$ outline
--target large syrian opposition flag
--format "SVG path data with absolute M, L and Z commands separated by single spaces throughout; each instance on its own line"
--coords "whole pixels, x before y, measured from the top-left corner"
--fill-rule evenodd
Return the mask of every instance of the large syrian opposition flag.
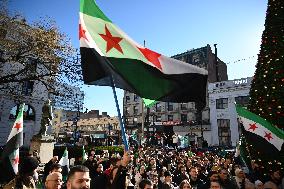
M 245 141 L 249 147 L 253 154 L 258 154 L 259 158 L 263 157 L 276 158 L 283 152 L 284 132 L 267 121 L 259 116 L 251 112 L 246 109 L 236 105 L 237 115 L 238 113 L 239 122 L 243 125 Z
M 189 64 L 184 62 L 169 58 L 140 45 L 127 36 L 124 32 L 111 22 L 98 7 L 93 0 L 80 0 L 80 15 L 79 32 L 80 44 L 81 60 L 83 72 L 83 78 L 85 83 L 103 86 L 112 86 L 111 79 L 112 76 L 116 87 L 132 92 L 144 98 L 162 101 L 181 102 L 188 102 L 193 101 L 205 104 L 206 100 L 206 89 L 208 72 L 204 69 Z
M 19 158 L 19 149 L 23 144 L 23 113 L 25 104 L 21 104 L 18 110 L 18 114 L 15 121 L 13 125 L 6 144 L 4 149 L 2 153 L 2 158 L 3 162 L 1 162 L 2 164 L 2 168 L 0 172 L 2 172 L 3 176 L 1 174 L 1 177 L 5 177 L 5 181 L 10 180 L 18 173 L 18 167 L 20 159 Z

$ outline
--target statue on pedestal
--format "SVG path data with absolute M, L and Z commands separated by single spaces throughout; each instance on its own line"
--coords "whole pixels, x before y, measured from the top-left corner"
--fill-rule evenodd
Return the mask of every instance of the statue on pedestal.
M 51 120 L 52 122 L 52 112 L 51 101 L 48 99 L 45 103 L 43 107 L 42 108 L 42 113 L 41 126 L 40 130 L 38 134 L 38 136 L 47 136 L 46 132 L 48 128 L 48 126 L 51 126 L 52 125 Z

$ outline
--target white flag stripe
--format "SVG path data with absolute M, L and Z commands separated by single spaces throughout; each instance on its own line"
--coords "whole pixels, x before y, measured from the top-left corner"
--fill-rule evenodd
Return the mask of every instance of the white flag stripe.
M 69 151 L 65 150 L 63 155 L 60 160 L 59 163 L 61 166 L 69 166 L 68 152 Z
M 282 146 L 284 142 L 284 140 L 280 138 L 273 133 L 269 130 L 260 124 L 244 117 L 240 116 L 239 115 L 240 121 L 243 125 L 245 130 L 249 132 L 251 132 L 264 138 L 270 143 L 273 145 L 280 151 Z M 271 137 L 269 141 L 267 137 L 263 137 L 267 134 L 271 133 Z M 253 129 L 250 129 L 250 128 L 252 124 L 255 124 L 257 128 Z
M 18 148 L 13 152 L 15 153 L 12 153 L 9 157 L 10 162 L 13 168 L 15 174 L 19 173 L 18 172 L 19 155 L 19 148 Z
M 24 112 L 25 103 L 23 103 L 19 108 L 19 112 L 15 121 L 12 127 L 11 131 L 7 140 L 8 141 L 13 137 L 17 135 L 19 133 L 23 132 L 23 110 Z M 15 128 L 16 124 L 20 124 L 22 126 L 20 127 L 16 127 Z

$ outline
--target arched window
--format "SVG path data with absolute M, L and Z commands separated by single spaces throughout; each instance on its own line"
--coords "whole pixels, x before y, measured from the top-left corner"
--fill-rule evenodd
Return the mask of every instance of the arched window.
M 26 106 L 25 104 L 23 116 L 24 120 L 33 120 L 34 122 L 35 118 L 35 112 L 33 107 L 27 104 Z M 17 105 L 13 107 L 10 111 L 9 119 L 16 119 L 17 114 L 19 110 L 20 105 L 18 103 Z

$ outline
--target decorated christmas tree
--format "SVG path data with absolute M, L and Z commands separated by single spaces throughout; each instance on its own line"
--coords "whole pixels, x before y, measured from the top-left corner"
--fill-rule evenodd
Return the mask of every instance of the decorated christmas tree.
M 260 52 L 258 56 L 258 60 L 254 77 L 251 87 L 250 96 L 249 110 L 260 116 L 279 128 L 284 129 L 284 0 L 268 0 L 268 6 L 266 14 L 265 27 L 264 31 L 262 35 L 262 42 Z

